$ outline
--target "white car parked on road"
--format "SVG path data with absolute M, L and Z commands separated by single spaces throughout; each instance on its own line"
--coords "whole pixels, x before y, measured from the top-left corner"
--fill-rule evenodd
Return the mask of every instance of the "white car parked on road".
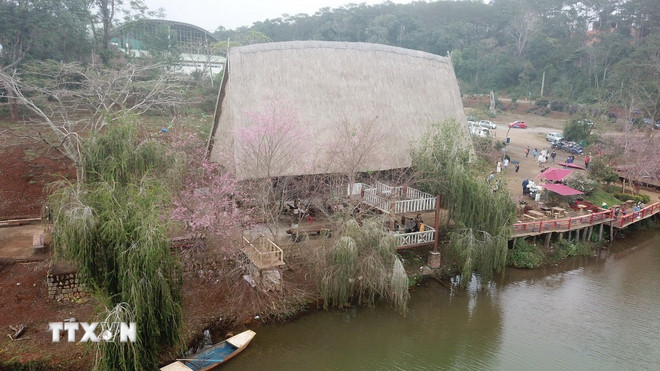
M 548 133 L 546 137 L 546 140 L 550 142 L 554 142 L 563 139 L 563 135 L 559 133 L 558 133 L 550 132 L 552 133 Z
M 497 125 L 491 121 L 487 120 L 482 120 L 478 122 L 479 126 L 489 129 L 497 129 Z

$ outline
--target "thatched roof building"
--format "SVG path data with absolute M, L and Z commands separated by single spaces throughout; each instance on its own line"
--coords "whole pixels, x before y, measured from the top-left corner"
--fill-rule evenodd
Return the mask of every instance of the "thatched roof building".
M 219 94 L 210 146 L 212 160 L 221 162 L 235 171 L 238 179 L 245 179 L 274 176 L 314 174 L 403 168 L 411 165 L 410 153 L 413 143 L 421 138 L 431 124 L 454 118 L 460 122 L 466 122 L 456 77 L 450 59 L 423 52 L 376 44 L 339 42 L 296 41 L 254 45 L 232 48 L 229 53 L 226 71 Z M 281 142 L 295 143 L 294 149 L 283 149 L 269 165 L 256 167 L 247 162 L 263 161 L 263 152 L 240 142 L 249 132 L 257 132 L 256 125 L 262 125 L 267 111 L 273 112 L 277 105 L 289 107 L 285 115 L 290 118 L 294 110 L 298 128 L 306 133 L 294 135 L 292 125 L 275 126 L 276 135 L 292 134 L 291 138 L 278 137 Z M 470 144 L 467 124 L 459 140 Z M 260 119 L 255 117 L 255 113 L 264 113 Z

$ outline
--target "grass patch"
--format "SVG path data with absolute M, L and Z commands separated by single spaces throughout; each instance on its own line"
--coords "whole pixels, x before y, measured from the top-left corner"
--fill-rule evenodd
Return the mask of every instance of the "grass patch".
M 590 201 L 596 205 L 600 206 L 604 201 L 608 205 L 612 206 L 613 205 L 617 205 L 622 202 L 611 194 L 599 189 L 595 191 L 591 194 L 584 198 Z
M 536 268 L 542 264 L 544 259 L 543 253 L 541 251 L 538 247 L 521 239 L 518 239 L 513 249 L 508 251 L 507 258 L 507 266 L 518 268 Z

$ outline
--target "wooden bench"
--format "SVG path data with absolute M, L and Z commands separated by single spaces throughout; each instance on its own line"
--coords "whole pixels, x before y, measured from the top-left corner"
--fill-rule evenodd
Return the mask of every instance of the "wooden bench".
M 310 235 L 312 234 L 323 235 L 330 238 L 332 230 L 331 226 L 327 225 L 319 224 L 321 225 L 313 225 L 301 226 L 297 228 L 291 228 L 285 231 L 296 241 L 300 240 L 299 235 Z
M 38 234 L 34 234 L 33 237 L 33 244 L 34 252 L 37 253 L 43 252 L 45 248 L 44 239 L 44 235 L 45 234 L 42 233 Z
M 538 220 L 538 218 L 528 214 L 523 214 L 523 217 L 527 219 L 530 219 L 534 221 Z

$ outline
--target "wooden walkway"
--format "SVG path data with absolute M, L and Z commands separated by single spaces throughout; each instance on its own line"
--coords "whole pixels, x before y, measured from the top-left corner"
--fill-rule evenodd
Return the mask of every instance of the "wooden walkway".
M 652 216 L 660 212 L 660 201 L 644 208 L 639 211 L 630 213 L 624 216 L 620 216 L 611 224 L 615 228 L 624 228 L 638 221 L 643 220 Z
M 567 232 L 584 228 L 590 226 L 606 223 L 614 220 L 613 210 L 609 210 L 600 212 L 587 214 L 569 218 L 545 220 L 521 223 L 517 223 L 513 225 L 513 233 L 511 238 L 523 237 L 539 235 L 551 232 Z
M 660 212 L 660 203 L 654 203 L 637 212 L 621 217 L 615 218 L 614 214 L 614 210 L 609 210 L 561 219 L 555 219 L 521 223 L 517 223 L 513 225 L 513 233 L 511 238 L 523 237 L 540 235 L 552 232 L 568 232 L 582 229 L 587 227 L 611 222 L 611 226 L 615 228 L 624 228 L 629 225 L 652 216 Z

